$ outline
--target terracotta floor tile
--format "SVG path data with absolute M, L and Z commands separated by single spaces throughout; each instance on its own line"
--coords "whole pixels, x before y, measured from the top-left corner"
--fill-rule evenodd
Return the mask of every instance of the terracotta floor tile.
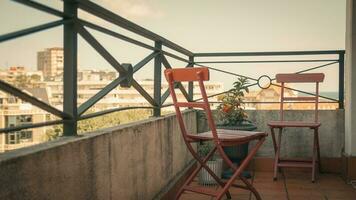
M 288 200 L 286 195 L 267 195 L 261 194 L 261 198 L 264 200 Z M 257 199 L 253 196 L 252 195 L 251 200 L 255 200 Z
M 326 200 L 324 196 L 320 195 L 289 195 L 289 200 Z
M 253 180 L 253 184 L 261 196 L 263 200 L 356 200 L 356 190 L 349 185 L 345 184 L 338 174 L 320 174 L 316 182 L 312 183 L 310 180 L 310 172 L 287 171 L 280 174 L 280 179 L 277 181 L 273 181 L 273 173 L 269 172 L 257 172 L 253 173 L 254 177 L 249 181 Z M 245 190 L 237 188 L 231 188 L 230 191 L 233 200 L 255 200 L 255 197 Z M 181 199 L 186 200 L 206 200 L 215 199 L 208 196 L 188 193 L 183 195 Z M 241 184 L 241 180 L 237 180 L 236 183 Z M 198 185 L 196 181 L 192 185 Z
M 248 194 L 241 194 L 233 195 L 232 193 L 232 200 L 236 199 L 237 200 L 249 200 L 250 199 L 250 195 Z
M 182 194 L 182 195 L 179 200 L 209 200 L 213 198 L 205 195 L 204 195 L 189 193 L 186 193 Z

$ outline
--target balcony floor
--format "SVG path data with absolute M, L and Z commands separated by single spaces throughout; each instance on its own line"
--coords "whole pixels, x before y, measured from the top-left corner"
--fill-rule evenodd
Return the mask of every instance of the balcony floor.
M 341 178 L 340 175 L 332 174 L 320 174 L 315 184 L 310 182 L 311 174 L 310 172 L 304 172 L 288 171 L 279 175 L 278 181 L 272 181 L 273 173 L 271 172 L 255 172 L 252 179 L 254 185 L 259 192 L 263 200 L 315 200 L 356 200 L 356 190 L 351 185 L 347 185 Z M 233 188 L 230 191 L 233 199 L 240 200 L 255 200 L 254 196 L 249 191 Z M 181 200 L 202 200 L 215 199 L 208 196 L 190 193 L 187 192 L 182 195 Z M 192 184 L 197 184 L 196 182 Z

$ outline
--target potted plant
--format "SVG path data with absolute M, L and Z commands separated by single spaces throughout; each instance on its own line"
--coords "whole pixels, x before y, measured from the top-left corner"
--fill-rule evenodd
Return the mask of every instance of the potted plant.
M 243 105 L 244 92 L 249 93 L 248 84 L 248 80 L 240 76 L 237 81 L 233 83 L 233 88 L 227 93 L 222 97 L 222 103 L 217 107 L 218 113 L 218 119 L 217 128 L 222 129 L 237 130 L 252 131 L 258 129 L 251 121 L 247 120 L 248 117 Z M 244 144 L 230 147 L 224 147 L 224 151 L 231 160 L 238 165 L 244 160 L 248 153 L 248 143 Z M 223 172 L 223 178 L 229 178 L 232 174 L 232 170 L 227 170 Z M 248 172 L 244 172 L 243 176 L 247 178 L 251 177 Z
M 221 178 L 222 170 L 222 159 L 215 155 L 213 155 L 207 163 L 207 166 L 220 178 Z M 203 168 L 202 169 L 199 173 L 198 179 L 198 183 L 201 185 L 213 185 L 217 184 L 214 178 Z M 197 148 L 199 156 L 201 157 L 205 157 L 212 150 L 215 144 L 211 141 L 207 141 L 199 144 Z

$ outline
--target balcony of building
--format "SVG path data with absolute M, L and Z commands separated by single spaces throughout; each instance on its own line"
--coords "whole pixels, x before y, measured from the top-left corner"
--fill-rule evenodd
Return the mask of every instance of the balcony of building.
M 246 96 L 245 105 L 249 119 L 256 125 L 258 130 L 270 133 L 268 122 L 279 118 L 279 85 L 274 82 L 274 74 L 268 74 L 268 68 L 263 76 L 245 76 L 242 69 L 239 73 L 223 68 L 214 67 L 210 64 L 263 63 L 275 63 L 314 64 L 307 68 L 290 67 L 289 71 L 294 73 L 325 72 L 326 79 L 334 81 L 337 89 L 336 96 L 320 93 L 320 140 L 322 173 L 318 173 L 316 183 L 310 182 L 310 170 L 292 168 L 280 171 L 277 181 L 273 181 L 274 151 L 271 136 L 268 137 L 248 167 L 252 175 L 251 181 L 264 199 L 355 199 L 356 195 L 355 183 L 356 175 L 356 135 L 354 106 L 356 99 L 356 87 L 351 78 L 356 72 L 353 68 L 356 56 L 352 52 L 354 33 L 352 29 L 356 15 L 351 12 L 355 6 L 351 0 L 347 4 L 347 25 L 346 50 L 279 51 L 267 52 L 215 52 L 201 53 L 193 52 L 165 38 L 130 21 L 91 1 L 81 0 L 66 0 L 62 2 L 63 10 L 34 1 L 13 1 L 17 5 L 33 8 L 33 12 L 42 12 L 56 16 L 59 20 L 0 35 L 0 44 L 56 27 L 63 27 L 63 73 L 43 80 L 48 84 L 53 95 L 52 100 L 64 106 L 53 105 L 33 88 L 25 89 L 4 80 L 0 80 L 0 153 L 0 199 L 174 199 L 177 189 L 197 165 L 187 149 L 182 137 L 163 74 L 164 69 L 175 68 L 172 59 L 185 64 L 178 67 L 206 67 L 217 76 L 245 77 L 251 82 L 250 87 L 258 87 L 258 92 Z M 118 72 L 104 75 L 110 77 L 103 81 L 96 73 L 82 72 L 78 75 L 78 37 L 80 37 Z M 310 158 L 312 153 L 312 136 L 309 129 L 287 129 L 282 144 L 282 155 L 294 158 Z M 120 40 L 150 51 L 149 54 L 136 63 L 122 63 L 92 34 L 93 30 L 110 36 L 113 41 Z M 91 119 L 90 123 L 104 119 L 98 117 L 135 110 L 148 110 L 150 114 L 144 113 L 143 120 L 117 125 L 110 124 L 105 128 L 82 133 L 79 124 Z M 183 116 L 190 133 L 198 134 L 207 130 L 207 122 L 201 110 L 186 109 Z M 287 103 L 286 118 L 291 120 L 310 119 L 314 112 L 307 102 L 292 102 Z M 200 101 L 199 91 L 194 83 L 185 83 L 177 86 L 180 98 L 189 101 Z M 220 103 L 219 97 L 227 92 L 229 88 L 222 88 L 217 81 L 207 82 L 209 99 L 213 108 Z M 40 139 L 48 127 L 56 125 L 63 127 L 59 136 L 49 142 Z M 149 70 L 154 73 L 150 80 L 136 80 L 135 73 L 142 70 L 148 62 L 153 62 L 153 67 Z M 80 16 L 81 11 L 120 28 L 123 32 L 115 31 Z M 253 195 L 245 190 L 231 189 L 232 199 L 254 199 Z M 315 95 L 315 93 L 290 86 L 289 90 L 292 95 Z M 180 199 L 209 199 L 212 197 L 185 192 Z M 84 83 L 92 75 L 97 83 L 88 85 Z M 126 95 L 133 95 L 134 99 L 125 99 Z M 53 80 L 60 80 L 64 84 L 59 84 Z M 329 72 L 327 67 L 332 67 L 333 71 Z M 26 109 L 19 109 L 24 103 Z M 25 116 L 25 122 L 18 116 Z M 28 130 L 32 130 L 30 139 L 25 137 L 30 137 Z M 197 180 L 192 184 L 198 184 Z

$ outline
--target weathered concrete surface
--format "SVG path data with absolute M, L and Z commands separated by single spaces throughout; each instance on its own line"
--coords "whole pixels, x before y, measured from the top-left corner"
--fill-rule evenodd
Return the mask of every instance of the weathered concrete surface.
M 58 199 L 63 200 L 78 199 L 152 199 L 181 171 L 187 167 L 192 159 L 181 136 L 175 116 L 171 115 L 163 118 L 154 118 L 139 122 L 107 129 L 80 137 L 63 138 L 57 141 L 19 150 L 0 156 L 0 199 Z M 187 126 L 194 134 L 197 129 L 195 112 L 186 112 L 184 116 Z
M 344 75 L 345 81 L 345 130 L 345 152 L 346 156 L 356 156 L 356 87 L 355 80 L 356 72 L 355 68 L 356 62 L 356 9 L 356 4 L 354 0 L 347 0 L 346 7 L 346 21 L 345 48 L 346 52 L 345 57 L 345 71 Z
M 321 156 L 330 158 L 341 157 L 342 148 L 344 147 L 344 139 L 345 135 L 344 126 L 344 110 L 321 110 L 319 113 L 319 119 L 322 124 L 319 130 Z M 284 130 L 282 138 L 282 148 L 281 155 L 291 157 L 309 157 L 312 155 L 313 139 L 313 134 L 312 130 L 305 128 L 289 128 Z M 253 121 L 257 126 L 259 131 L 266 131 L 269 135 L 257 154 L 260 157 L 274 157 L 273 145 L 269 127 L 267 126 L 267 122 L 279 119 L 279 110 L 250 110 L 248 111 L 249 120 Z M 303 120 L 312 119 L 314 115 L 314 111 L 298 110 L 285 111 L 285 120 Z M 200 116 L 198 119 L 198 132 L 206 131 L 207 127 L 206 120 Z M 197 115 L 201 116 L 201 113 Z

